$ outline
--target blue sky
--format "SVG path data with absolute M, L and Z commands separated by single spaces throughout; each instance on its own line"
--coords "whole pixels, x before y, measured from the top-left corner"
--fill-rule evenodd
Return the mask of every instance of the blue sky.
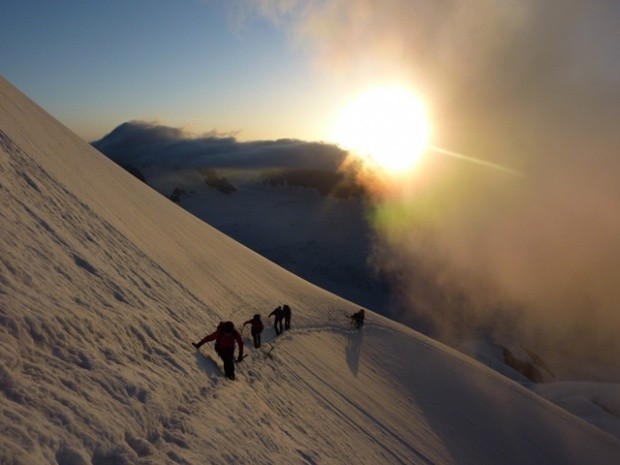
M 240 23 L 224 2 L 189 0 L 121 0 L 89 1 L 7 0 L 0 8 L 0 61 L 3 75 L 38 103 L 86 139 L 98 138 L 124 121 L 135 119 L 158 120 L 174 125 L 191 127 L 199 131 L 241 131 L 237 136 L 248 138 L 311 137 L 320 131 L 302 130 L 291 122 L 301 116 L 304 105 L 307 112 L 321 112 L 306 96 L 318 83 L 310 77 L 315 71 L 305 52 L 288 40 L 285 32 L 277 29 L 271 21 L 258 18 Z

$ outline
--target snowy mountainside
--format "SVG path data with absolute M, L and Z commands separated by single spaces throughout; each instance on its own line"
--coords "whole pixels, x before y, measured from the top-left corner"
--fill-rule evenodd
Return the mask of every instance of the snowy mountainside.
M 381 463 L 422 464 L 616 464 L 620 459 L 620 441 L 457 352 L 370 311 L 363 331 L 352 330 L 346 317 L 359 307 L 296 277 L 200 221 L 132 177 L 71 133 L 7 82 L 0 79 L 0 175 L 2 232 L 0 236 L 0 463 L 10 465 L 50 464 L 61 465 L 252 463 L 257 464 Z M 264 331 L 264 351 L 245 346 L 248 356 L 238 367 L 239 381 L 226 382 L 202 354 L 214 353 L 209 345 L 197 352 L 188 344 L 213 329 L 220 319 L 231 319 L 239 325 L 257 311 L 265 316 L 281 302 L 293 307 L 293 329 L 276 338 L 271 327 Z

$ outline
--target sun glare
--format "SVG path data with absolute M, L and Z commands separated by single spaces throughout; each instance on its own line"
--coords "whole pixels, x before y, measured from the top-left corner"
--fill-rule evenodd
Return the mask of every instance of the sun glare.
M 365 160 L 393 174 L 404 172 L 413 169 L 421 158 L 429 142 L 430 134 L 430 126 L 424 105 L 416 95 L 405 87 L 397 86 L 373 88 L 353 99 L 340 114 L 334 127 L 334 139 L 337 144 Z

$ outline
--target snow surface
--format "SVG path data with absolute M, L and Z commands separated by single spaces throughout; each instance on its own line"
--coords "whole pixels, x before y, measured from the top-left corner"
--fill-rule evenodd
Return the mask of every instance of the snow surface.
M 363 331 L 352 330 L 346 317 L 359 307 L 300 279 L 203 223 L 131 176 L 57 122 L 7 82 L 0 79 L 0 191 L 2 232 L 0 236 L 0 464 L 108 465 L 113 464 L 395 464 L 620 464 L 620 441 L 468 357 L 370 311 Z M 265 317 L 274 306 L 288 302 L 293 310 L 293 329 L 276 339 L 271 328 L 265 329 L 263 350 L 245 349 L 250 355 L 238 367 L 239 381 L 225 381 L 214 367 L 188 344 L 228 318 L 239 324 L 258 311 Z

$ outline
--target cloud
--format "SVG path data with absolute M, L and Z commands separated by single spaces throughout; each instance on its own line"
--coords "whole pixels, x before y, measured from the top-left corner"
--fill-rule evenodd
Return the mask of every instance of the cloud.
M 620 287 L 616 286 L 620 270 L 620 215 L 616 212 L 620 204 L 618 116 L 620 112 L 620 55 L 619 42 L 620 4 L 613 0 L 576 1 L 440 0 L 338 0 L 314 2 L 262 0 L 254 13 L 277 17 L 275 22 L 315 52 L 316 60 L 326 72 L 355 83 L 398 79 L 415 87 L 429 102 L 435 128 L 435 145 L 527 174 L 519 180 L 489 168 L 431 153 L 416 175 L 376 203 L 374 215 L 379 238 L 373 259 L 378 269 L 390 277 L 400 299 L 393 312 L 413 311 L 408 317 L 447 339 L 462 337 L 464 331 L 493 331 L 521 338 L 546 350 L 549 357 L 555 352 L 583 360 L 616 363 L 620 352 Z
M 346 156 L 343 151 L 332 145 L 288 139 L 265 141 L 239 142 L 234 137 L 212 133 L 197 136 L 181 129 L 153 123 L 134 121 L 121 124 L 101 139 L 92 143 L 93 146 L 117 162 L 122 164 L 139 166 L 144 165 L 170 167 L 181 165 L 188 168 L 208 166 L 214 168 L 232 167 L 239 168 L 291 168 L 302 167 L 337 170 Z

